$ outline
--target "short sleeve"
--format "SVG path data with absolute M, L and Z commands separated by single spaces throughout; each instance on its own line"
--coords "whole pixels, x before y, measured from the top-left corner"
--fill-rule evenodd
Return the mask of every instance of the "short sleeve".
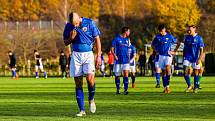
M 100 35 L 101 33 L 98 28 L 94 21 L 92 21 L 91 25 L 92 23 L 92 35 L 94 39 L 95 37 Z
M 204 43 L 202 37 L 199 37 L 199 47 L 201 47 L 199 48 L 204 47 Z
M 172 42 L 172 43 L 176 43 L 177 41 L 177 40 L 171 33 L 170 35 Z
M 156 46 L 157 42 L 157 38 L 156 36 L 152 42 L 152 46 Z
M 112 41 L 112 47 L 116 48 L 114 47 L 116 47 L 116 43 L 117 39 L 116 36 Z

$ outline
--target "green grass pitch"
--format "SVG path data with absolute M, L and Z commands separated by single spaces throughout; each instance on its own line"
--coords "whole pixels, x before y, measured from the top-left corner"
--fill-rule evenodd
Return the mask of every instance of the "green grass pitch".
M 184 93 L 186 86 L 184 79 L 181 77 L 173 77 L 171 80 L 171 86 L 172 94 L 162 94 L 163 88 L 158 89 L 154 88 L 155 84 L 154 78 L 150 77 L 136 77 L 136 88 L 133 90 L 129 84 L 129 95 L 115 95 L 115 89 L 114 78 L 101 78 L 97 77 L 96 95 L 95 98 L 97 107 L 97 111 L 94 115 L 89 112 L 89 107 L 87 99 L 87 95 L 86 80 L 84 84 L 85 98 L 85 105 L 87 116 L 85 117 L 75 117 L 75 115 L 78 111 L 78 109 L 75 98 L 74 79 L 49 78 L 47 79 L 21 78 L 18 80 L 13 80 L 8 77 L 0 77 L 0 121 L 83 121 L 112 121 L 116 120 L 127 121 L 133 121 L 137 120 L 141 121 L 145 120 L 166 121 L 170 120 L 179 121 L 187 120 L 194 121 L 194 120 L 201 121 L 215 121 L 215 77 L 203 77 L 202 84 L 203 89 L 196 94 L 192 93 Z

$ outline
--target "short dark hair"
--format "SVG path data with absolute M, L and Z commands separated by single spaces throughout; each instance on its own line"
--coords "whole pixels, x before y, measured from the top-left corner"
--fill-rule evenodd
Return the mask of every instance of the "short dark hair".
M 74 12 L 71 12 L 69 15 L 69 19 L 68 17 L 69 22 L 71 22 L 72 24 L 73 20 L 73 16 Z
M 12 53 L 11 49 L 10 51 L 9 49 L 8 53 Z
M 161 24 L 158 26 L 158 30 L 161 31 L 167 27 L 163 24 Z
M 131 28 L 127 27 L 123 27 L 121 30 L 121 34 L 122 34 L 129 30 Z
M 35 48 L 34 53 L 38 51 L 36 50 Z

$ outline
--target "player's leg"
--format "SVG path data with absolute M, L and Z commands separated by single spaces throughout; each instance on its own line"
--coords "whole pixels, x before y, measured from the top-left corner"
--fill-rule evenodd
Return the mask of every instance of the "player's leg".
M 136 82 L 136 77 L 135 72 L 131 72 L 132 85 L 132 88 L 135 88 L 136 87 L 135 80 Z
M 136 84 L 135 86 L 135 82 L 136 76 L 135 75 L 136 69 L 135 71 L 135 66 L 130 66 L 130 73 L 131 71 L 130 75 L 131 73 L 132 84 L 132 88 L 135 88 Z
M 114 66 L 114 70 L 113 68 L 115 78 L 116 92 L 116 94 L 120 94 L 120 77 L 122 69 L 121 68 L 121 64 L 116 64 L 115 62 Z
M 154 62 L 153 68 L 155 71 L 156 82 L 156 86 L 154 87 L 159 88 L 160 88 L 160 79 L 161 67 L 160 63 L 161 59 L 159 62 L 159 55 L 156 55 L 155 60 L 155 64 Z
M 156 86 L 154 87 L 159 88 L 160 88 L 160 78 L 161 68 L 159 66 L 159 62 L 155 62 L 155 70 L 156 74 L 155 72 L 156 82 Z
M 187 84 L 187 88 L 186 88 L 185 92 L 189 92 L 193 89 L 191 85 L 191 78 L 192 70 L 190 66 L 184 66 L 184 78 Z
M 76 93 L 76 98 L 80 112 L 77 114 L 75 115 L 78 116 L 85 116 L 86 115 L 84 107 L 84 99 L 83 84 L 83 77 L 81 76 L 77 77 L 74 77 L 75 82 L 76 86 L 76 91 L 75 89 Z
M 16 73 L 15 68 L 10 69 L 12 70 L 12 78 L 15 78 L 16 77 Z
M 198 78 L 200 66 L 200 64 L 197 65 L 196 63 L 193 63 L 192 66 L 194 69 L 194 91 L 193 89 L 194 93 L 197 93 L 198 85 L 198 81 L 199 79 Z
M 123 76 L 124 89 L 124 95 L 127 95 L 128 93 L 128 89 L 129 81 L 128 77 L 129 73 L 129 69 L 127 70 L 128 69 L 124 70 L 123 69 L 123 74 L 124 78 Z M 129 67 L 129 64 L 128 65 Z
M 35 67 L 35 77 L 38 78 L 39 78 L 39 71 L 38 73 L 39 66 L 37 64 Z
M 164 73 L 163 79 L 164 77 L 163 81 L 164 79 L 165 93 L 170 93 L 170 86 L 169 88 L 170 82 L 171 71 L 172 57 L 167 56 L 163 56 L 163 65 L 162 63 L 163 67 L 162 65 L 161 67 Z
M 165 58 L 165 56 L 163 56 L 159 55 L 159 61 L 158 59 L 156 67 L 159 69 L 161 69 L 162 73 L 162 79 L 164 90 L 165 93 L 165 89 L 167 85 L 166 80 L 166 74 L 167 76 L 166 71 Z M 158 78 L 157 76 L 156 78 Z
M 186 88 L 185 92 L 190 92 L 192 90 L 191 81 L 191 73 L 192 73 L 191 69 L 190 65 L 191 66 L 189 61 L 185 60 L 184 60 L 183 64 L 184 72 L 184 78 L 187 84 L 187 88 Z
M 166 88 L 166 84 L 167 86 L 166 81 L 166 70 L 161 69 L 163 70 L 161 70 L 162 74 L 162 81 L 164 89 L 163 93 L 164 92 L 165 94 L 166 90 L 165 91 Z
M 166 64 L 167 77 L 166 75 L 167 81 L 167 88 L 170 84 L 171 71 L 172 63 L 172 58 L 174 57 L 171 57 L 167 56 L 166 59 L 166 63 L 165 66 Z
M 202 86 L 201 88 L 200 83 L 202 79 L 202 75 L 204 71 L 204 68 L 201 66 L 199 70 L 198 81 L 198 89 L 202 89 Z
M 86 115 L 84 107 L 84 99 L 83 84 L 83 69 L 82 71 L 83 65 L 82 67 L 81 61 L 79 57 L 80 57 L 79 53 L 73 52 L 72 57 L 71 55 L 70 66 L 70 76 L 73 77 L 74 77 L 76 86 L 75 92 L 76 90 L 76 98 L 80 112 L 77 114 L 75 115 L 78 116 L 84 116 Z
M 194 69 L 194 91 L 193 89 L 194 93 L 197 93 L 198 85 L 198 72 L 199 74 L 198 69 Z
M 66 65 L 62 65 L 61 68 L 62 74 L 62 78 L 65 79 L 66 77 Z
M 95 113 L 96 109 L 96 106 L 94 101 L 95 89 L 96 85 L 94 77 L 94 74 L 87 74 L 87 78 L 85 79 L 87 79 L 88 87 L 88 99 L 90 106 L 90 111 L 93 113 Z
M 12 78 L 15 79 L 16 77 L 16 71 L 15 64 L 12 64 L 10 65 L 12 73 Z
M 90 53 L 86 53 L 84 56 L 83 61 L 84 59 L 83 64 L 83 70 L 84 74 L 88 75 L 86 77 L 86 78 L 88 85 L 88 99 L 90 106 L 90 111 L 91 113 L 95 113 L 96 111 L 96 106 L 94 100 L 95 91 L 95 87 L 96 85 L 94 76 L 95 70 L 94 56 L 92 52 L 88 52 Z
M 113 77 L 114 73 L 113 72 L 113 64 L 109 64 L 110 70 L 110 77 Z
M 115 80 L 116 90 L 116 94 L 120 94 L 120 74 L 122 73 L 119 73 L 115 72 Z
M 166 65 L 166 71 L 165 69 L 166 73 L 166 80 L 165 78 L 166 84 L 166 93 L 170 93 L 170 89 L 169 85 L 170 87 L 170 83 L 171 69 L 171 65 Z
M 47 78 L 47 74 L 46 71 L 44 71 L 43 65 L 40 65 L 39 67 L 41 72 L 44 74 L 44 78 Z

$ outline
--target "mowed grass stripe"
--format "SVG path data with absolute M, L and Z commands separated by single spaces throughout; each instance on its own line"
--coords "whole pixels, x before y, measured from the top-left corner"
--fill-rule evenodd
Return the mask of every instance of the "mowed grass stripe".
M 203 90 L 200 90 L 198 94 L 190 93 L 184 93 L 186 86 L 184 79 L 181 77 L 173 77 L 171 83 L 172 93 L 167 95 L 162 93 L 163 88 L 158 89 L 154 88 L 155 84 L 154 78 L 150 77 L 137 77 L 137 88 L 133 89 L 129 87 L 129 95 L 115 95 L 115 89 L 114 78 L 105 78 L 96 78 L 97 85 L 96 86 L 96 97 L 97 111 L 94 115 L 89 113 L 89 107 L 87 99 L 87 88 L 86 81 L 84 82 L 85 100 L 85 104 L 87 115 L 87 117 L 82 118 L 78 118 L 74 116 L 78 110 L 75 98 L 74 79 L 49 78 L 47 79 L 21 78 L 18 80 L 12 80 L 9 78 L 0 78 L 0 120 L 5 121 L 20 121 L 24 120 L 29 121 L 52 121 L 83 120 L 90 121 L 88 120 L 98 121 L 105 120 L 109 121 L 118 120 L 165 120 L 163 121 L 172 120 L 179 120 L 177 121 L 186 120 L 200 120 L 204 121 L 206 120 L 211 121 L 215 120 L 215 77 L 204 77 L 202 83 Z M 123 91 L 123 84 L 120 89 Z

